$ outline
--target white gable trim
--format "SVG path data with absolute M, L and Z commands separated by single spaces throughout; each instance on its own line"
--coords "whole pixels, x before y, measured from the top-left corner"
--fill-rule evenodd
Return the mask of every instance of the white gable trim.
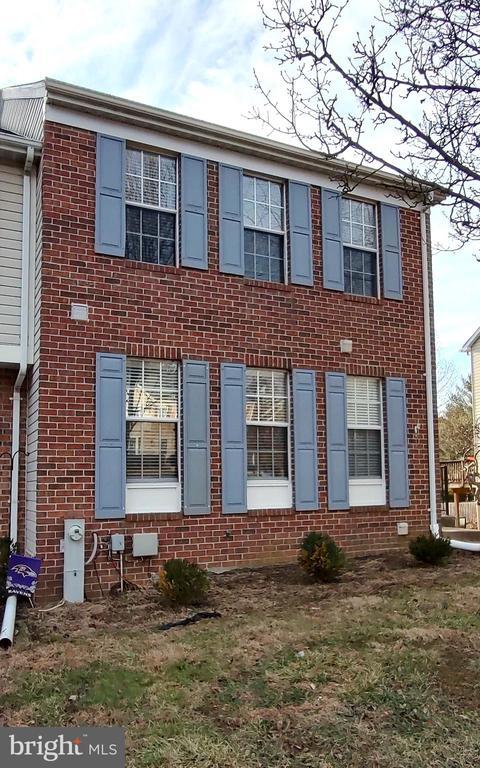
M 473 345 L 480 337 L 480 326 L 474 333 L 465 343 L 461 349 L 462 352 L 466 352 L 469 353 Z

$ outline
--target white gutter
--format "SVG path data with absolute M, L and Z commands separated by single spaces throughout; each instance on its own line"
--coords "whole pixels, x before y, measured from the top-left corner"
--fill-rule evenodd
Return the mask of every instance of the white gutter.
M 439 529 L 437 517 L 436 482 L 436 466 L 433 395 L 433 378 L 431 334 L 430 296 L 429 273 L 429 258 L 425 208 L 420 213 L 423 290 L 424 324 L 425 366 L 426 388 L 427 420 L 428 467 L 429 483 L 429 496 L 430 530 L 434 535 L 438 537 Z
M 21 389 L 27 372 L 28 350 L 30 259 L 30 225 L 31 193 L 31 171 L 34 158 L 34 146 L 27 146 L 23 182 L 22 235 L 22 263 L 20 345 L 20 362 L 13 393 L 11 455 L 12 459 L 9 534 L 13 544 L 17 544 L 18 532 L 18 516 L 20 445 L 20 421 Z M 7 599 L 0 635 L 0 647 L 7 648 L 12 646 L 17 604 L 17 596 L 11 595 Z

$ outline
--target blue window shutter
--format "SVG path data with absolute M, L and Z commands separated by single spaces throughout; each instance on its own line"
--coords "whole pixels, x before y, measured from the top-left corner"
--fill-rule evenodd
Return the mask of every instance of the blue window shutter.
M 322 188 L 322 214 L 323 284 L 324 288 L 340 291 L 344 291 L 344 261 L 341 231 L 341 194 L 335 191 Z
M 317 449 L 317 431 L 316 424 L 317 416 L 315 371 L 309 370 L 294 370 L 292 378 L 293 386 L 294 447 L 295 477 L 295 506 L 298 511 L 318 510 L 318 472 Z
M 185 155 L 181 156 L 181 266 L 208 270 L 207 229 L 207 174 L 206 161 L 202 159 Z
M 221 272 L 239 275 L 244 275 L 243 194 L 243 172 L 240 168 L 219 164 L 219 200 L 220 220 L 219 224 L 220 254 L 219 264 Z
M 401 252 L 399 208 L 391 205 L 381 204 L 381 211 L 382 256 L 383 276 L 383 293 L 385 298 L 392 299 L 401 300 L 403 296 L 402 263 Z
M 349 508 L 348 444 L 347 425 L 346 374 L 341 373 L 326 373 L 326 417 L 327 439 L 327 470 L 328 492 L 328 507 L 332 510 L 343 510 Z
M 97 353 L 96 362 L 96 447 L 95 470 L 95 518 L 112 519 L 125 517 L 126 473 L 126 357 L 118 354 Z
M 191 515 L 206 514 L 210 512 L 210 451 L 209 428 L 210 417 L 209 396 L 209 366 L 207 362 L 193 361 L 189 360 L 183 362 L 183 431 L 184 453 L 184 513 Z
M 406 404 L 406 387 L 404 378 L 386 378 L 386 385 L 387 423 L 389 474 L 389 503 L 392 508 L 409 506 L 410 502 L 409 494 L 408 465 L 407 409 Z
M 312 246 L 311 204 L 310 185 L 289 180 L 288 188 L 289 192 L 289 216 L 291 271 L 291 283 L 309 286 L 314 285 L 313 272 Z
M 244 364 L 225 363 L 221 365 L 221 447 L 222 461 L 222 508 L 224 513 L 242 513 L 247 511 L 247 459 L 246 436 L 246 412 L 245 408 L 246 392 L 246 370 Z
M 96 205 L 95 228 L 95 249 L 98 253 L 115 256 L 125 256 L 125 141 L 118 138 L 97 134 L 96 167 Z

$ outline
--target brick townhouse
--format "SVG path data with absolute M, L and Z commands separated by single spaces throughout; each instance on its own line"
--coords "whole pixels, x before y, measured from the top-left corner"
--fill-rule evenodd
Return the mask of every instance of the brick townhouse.
M 407 204 L 400 193 L 402 180 L 382 171 L 360 179 L 355 170 L 326 156 L 53 80 L 1 90 L 0 129 L 34 148 L 35 197 L 32 212 L 29 358 L 21 395 L 19 483 L 18 540 L 21 549 L 44 560 L 39 598 L 61 597 L 64 574 L 65 520 L 78 525 L 84 548 L 80 565 L 83 598 L 83 563 L 96 541 L 95 558 L 84 567 L 84 593 L 90 597 L 118 582 L 119 558 L 128 581 L 146 583 L 167 557 L 187 557 L 214 569 L 293 560 L 301 535 L 315 528 L 332 534 L 350 553 L 376 553 L 405 545 L 404 531 L 414 535 L 436 525 L 436 440 L 429 208 L 442 194 L 412 186 Z M 10 446 L 11 400 L 17 367 L 1 371 L 2 446 Z M 10 465 L 2 463 L 0 523 L 6 533 Z

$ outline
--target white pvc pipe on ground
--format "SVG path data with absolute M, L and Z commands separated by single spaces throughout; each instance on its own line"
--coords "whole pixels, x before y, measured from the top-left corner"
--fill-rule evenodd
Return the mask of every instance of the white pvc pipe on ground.
M 7 599 L 4 612 L 3 621 L 0 633 L 0 648 L 7 649 L 11 647 L 13 643 L 13 639 L 17 604 L 17 595 L 10 595 Z
M 468 541 L 463 541 L 452 539 L 450 539 L 450 545 L 454 548 L 469 551 L 476 552 L 480 552 L 480 542 Z

